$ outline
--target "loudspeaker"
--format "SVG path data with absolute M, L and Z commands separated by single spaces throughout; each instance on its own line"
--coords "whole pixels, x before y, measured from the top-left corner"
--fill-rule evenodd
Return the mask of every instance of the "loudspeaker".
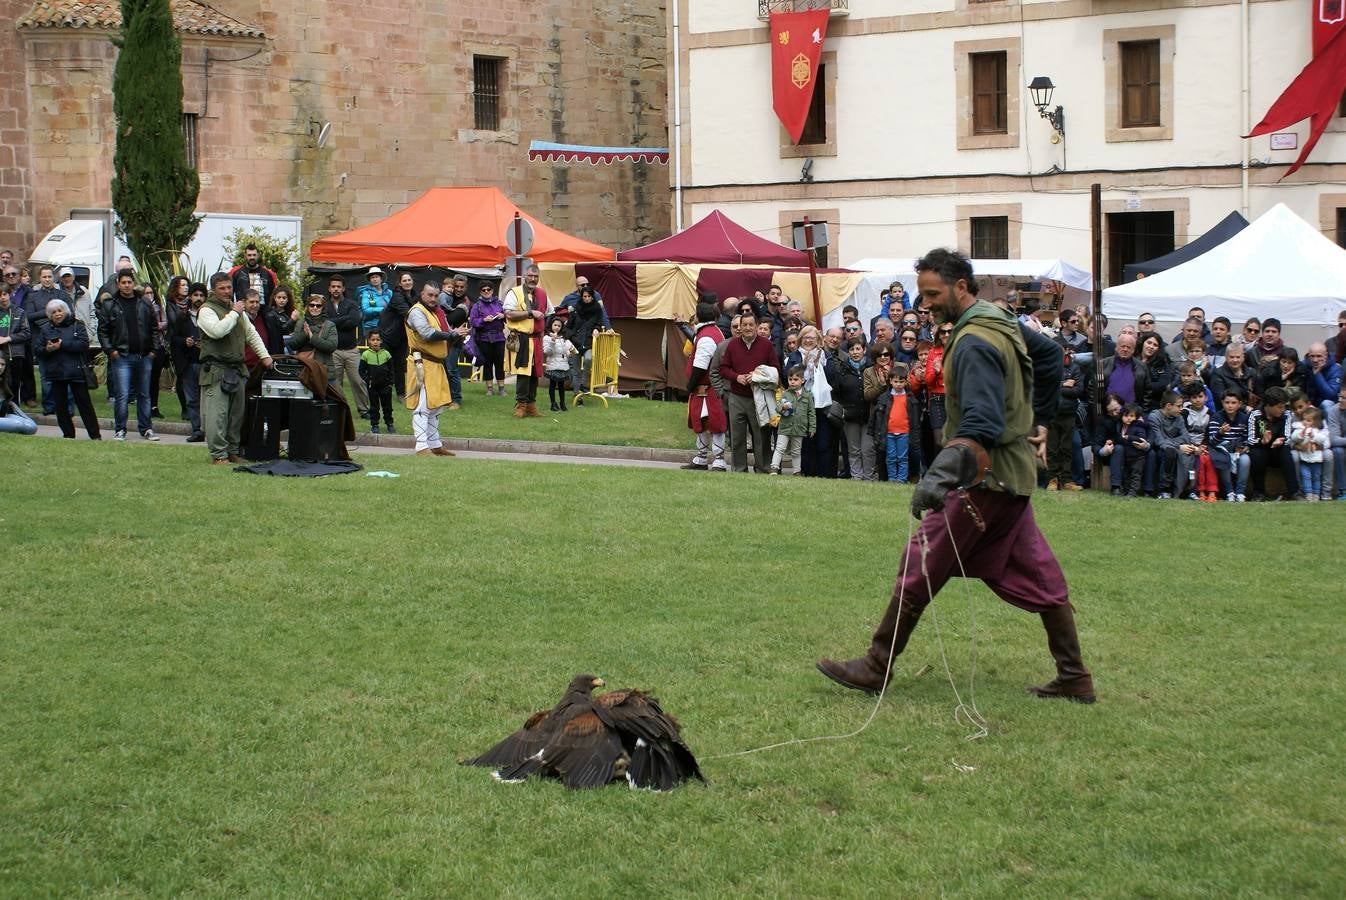
M 280 433 L 286 426 L 286 407 L 289 401 L 257 395 L 246 398 L 249 426 L 240 449 L 243 458 L 254 461 L 265 461 L 277 459 L 280 455 Z
M 324 462 L 338 457 L 337 448 L 341 438 L 338 415 L 338 403 L 310 400 L 291 400 L 289 408 L 289 433 L 288 456 L 293 460 Z

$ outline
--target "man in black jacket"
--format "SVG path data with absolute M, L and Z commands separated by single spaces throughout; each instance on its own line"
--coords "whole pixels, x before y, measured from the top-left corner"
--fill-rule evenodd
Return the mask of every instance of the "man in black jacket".
M 98 331 L 101 345 L 109 360 L 108 373 L 113 392 L 115 440 L 125 441 L 130 391 L 135 387 L 138 430 L 145 440 L 159 441 L 152 428 L 150 380 L 153 366 L 154 342 L 158 326 L 158 312 L 156 306 L 136 293 L 133 273 L 122 271 L 117 278 L 117 292 L 102 302 L 98 314 Z
M 195 319 L 206 295 L 206 286 L 201 283 L 189 284 L 187 303 L 181 305 L 171 298 L 166 307 L 167 329 L 167 340 L 174 370 L 177 374 L 178 382 L 182 388 L 184 412 L 192 428 L 188 442 L 204 442 L 200 416 L 199 357 L 200 332 Z
M 405 400 L 407 347 L 406 320 L 411 308 L 417 301 L 414 289 L 414 281 L 410 273 L 403 272 L 391 298 L 380 314 L 379 329 L 383 339 L 384 346 L 392 356 L 396 381 L 394 386 L 400 402 Z
M 359 352 L 356 348 L 361 316 L 359 301 L 345 294 L 345 285 L 340 276 L 333 275 L 329 280 L 327 317 L 337 328 L 338 342 L 337 349 L 333 351 L 331 363 L 332 383 L 340 389 L 344 378 L 349 375 L 359 416 L 363 419 L 368 417 L 369 399 L 367 388 L 359 373 Z
M 245 265 L 235 267 L 229 272 L 235 301 L 244 301 L 249 290 L 255 290 L 259 293 L 263 309 L 270 308 L 272 296 L 278 286 L 278 279 L 275 272 L 261 264 L 259 250 L 253 243 L 245 247 Z

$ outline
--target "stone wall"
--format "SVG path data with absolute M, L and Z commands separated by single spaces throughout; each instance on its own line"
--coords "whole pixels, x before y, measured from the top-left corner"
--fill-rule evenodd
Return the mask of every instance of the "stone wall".
M 0 248 L 14 249 L 20 258 L 31 248 L 35 227 L 29 170 L 31 166 L 29 136 L 26 130 L 29 109 L 22 42 L 18 33 L 12 26 L 11 8 L 21 5 L 5 0 L 0 5 Z
M 665 166 L 532 163 L 527 160 L 528 141 L 535 139 L 608 145 L 666 146 L 664 0 L 503 0 L 446 4 L 432 0 L 330 0 L 318 6 L 274 0 L 216 0 L 211 6 L 265 30 L 266 41 L 183 35 L 184 110 L 199 115 L 200 210 L 303 216 L 304 243 L 387 216 L 433 185 L 495 185 L 529 212 L 560 229 L 608 246 L 628 247 L 666 235 L 669 204 Z M 74 206 L 108 206 L 113 134 L 110 85 L 115 52 L 104 33 L 64 28 L 27 30 L 18 35 L 31 107 L 20 107 L 15 90 L 0 86 L 0 117 L 13 117 L 20 127 L 0 125 L 0 242 L 27 248 Z M 501 129 L 487 132 L 473 130 L 472 53 L 505 58 Z M 11 189 L 3 159 L 22 150 L 32 155 Z M 331 122 L 325 146 L 318 147 L 318 132 Z M 30 201 L 15 195 L 10 213 L 10 190 L 27 190 Z M 0 0 L 22 13 L 29 4 Z M 3 54 L 0 71 L 12 63 L 13 55 Z

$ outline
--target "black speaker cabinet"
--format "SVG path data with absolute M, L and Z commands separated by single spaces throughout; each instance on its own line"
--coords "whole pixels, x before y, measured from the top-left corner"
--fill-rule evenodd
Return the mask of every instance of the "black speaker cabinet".
M 290 459 L 317 462 L 324 462 L 339 457 L 337 450 L 341 439 L 338 416 L 338 403 L 312 400 L 290 400 L 289 405 L 289 434 L 288 455 Z
M 243 443 L 240 449 L 243 457 L 253 461 L 265 461 L 277 459 L 280 455 L 280 435 L 286 426 L 287 400 L 256 395 L 247 398 L 248 428 L 247 433 L 243 435 Z

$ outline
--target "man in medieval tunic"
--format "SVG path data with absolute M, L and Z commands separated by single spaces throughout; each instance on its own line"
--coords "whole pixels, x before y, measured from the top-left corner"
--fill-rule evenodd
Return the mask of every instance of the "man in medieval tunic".
M 538 384 L 543 374 L 544 359 L 542 345 L 548 299 L 544 291 L 539 287 L 540 271 L 536 266 L 530 266 L 524 276 L 523 283 L 510 288 L 502 299 L 502 306 L 506 319 L 506 330 L 516 337 L 517 345 L 511 350 L 516 341 L 507 340 L 505 366 L 505 373 L 516 375 L 516 401 L 513 417 L 542 417 L 536 405 Z
M 954 327 L 945 350 L 946 420 L 943 446 L 913 493 L 912 514 L 921 520 L 918 532 L 907 545 L 891 601 L 865 656 L 848 661 L 820 660 L 816 666 L 824 675 L 845 687 L 875 693 L 887 686 L 893 658 L 902 652 L 926 605 L 955 573 L 980 578 L 1003 600 L 1041 617 L 1058 676 L 1049 683 L 1026 689 L 1035 696 L 1091 703 L 1096 699 L 1090 672 L 1083 663 L 1066 582 L 1056 558 L 1035 523 L 1028 500 L 1036 483 L 1035 444 L 1041 445 L 1058 400 L 1062 357 L 1053 341 L 1026 333 L 1009 313 L 976 298 L 976 283 L 969 259 L 951 250 L 935 249 L 916 262 L 920 304 Z
M 727 468 L 723 458 L 727 420 L 720 397 L 711 384 L 710 373 L 715 350 L 724 337 L 716 323 L 720 311 L 714 302 L 700 301 L 697 306 L 697 328 L 693 336 L 693 349 L 687 365 L 688 425 L 696 436 L 697 449 L 695 458 L 683 468 L 724 472 Z
M 443 447 L 439 431 L 439 419 L 443 408 L 451 402 L 450 388 L 444 363 L 452 342 L 461 342 L 462 337 L 446 330 L 438 315 L 439 289 L 432 281 L 423 285 L 418 301 L 408 313 L 405 326 L 410 360 L 406 375 L 406 407 L 411 410 L 416 454 L 426 456 L 454 456 L 453 452 Z

